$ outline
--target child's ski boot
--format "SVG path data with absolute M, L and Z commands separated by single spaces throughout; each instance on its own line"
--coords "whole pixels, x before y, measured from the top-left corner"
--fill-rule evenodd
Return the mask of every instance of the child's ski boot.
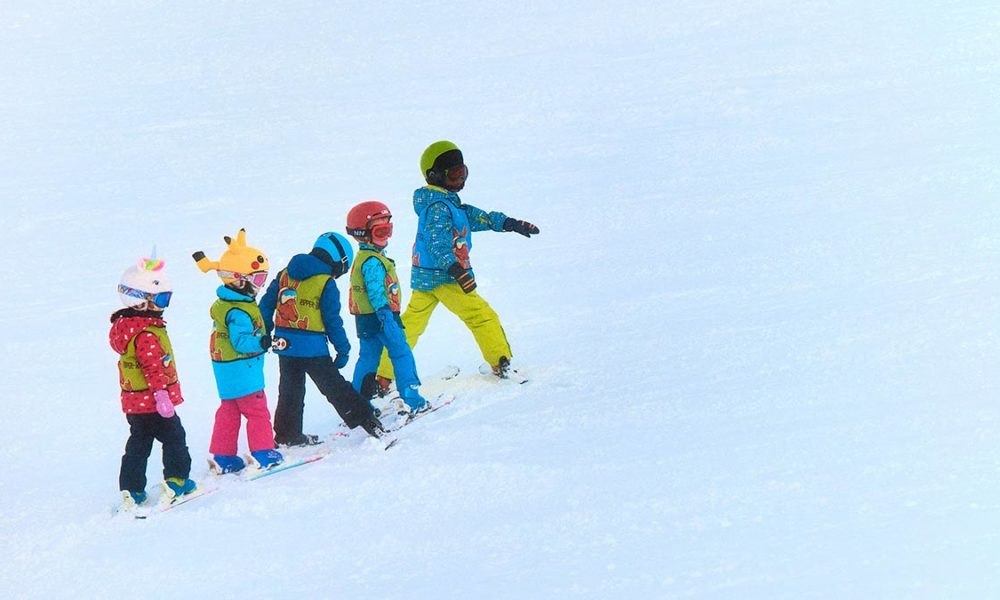
M 259 469 L 264 470 L 268 469 L 284 462 L 284 458 L 281 453 L 274 449 L 268 449 L 264 450 L 251 451 L 251 460 Z
M 146 519 L 150 510 L 144 505 L 147 499 L 146 491 L 132 492 L 128 490 L 121 490 L 122 502 L 115 510 L 115 514 L 128 514 L 137 519 Z
M 164 480 L 164 486 L 168 496 L 168 500 L 171 502 L 183 496 L 194 493 L 197 489 L 197 485 L 193 480 L 184 478 L 171 477 Z
M 511 366 L 510 358 L 501 355 L 496 365 L 490 365 L 484 362 L 480 368 L 480 372 L 485 375 L 493 374 L 500 379 L 512 381 L 521 384 L 528 382 L 528 378 L 520 373 Z
M 505 356 L 501 356 L 497 365 L 492 366 L 493 374 L 502 379 L 506 379 L 509 378 L 511 369 L 510 360 Z
M 221 475 L 223 474 L 236 473 L 242 470 L 247 466 L 245 462 L 240 456 L 218 455 L 214 455 L 208 459 L 210 469 L 217 474 Z
M 429 409 L 430 405 L 419 393 L 415 387 L 403 390 L 401 394 L 404 405 L 400 407 L 399 415 L 407 415 L 411 416 Z
M 299 437 L 286 441 L 275 440 L 277 446 L 281 446 L 286 448 L 291 447 L 303 447 L 317 445 L 322 443 L 318 436 L 313 434 L 301 434 Z
M 377 386 L 376 393 L 379 397 L 386 397 L 393 391 L 393 380 L 380 376 L 376 376 L 375 381 Z
M 381 417 L 381 410 L 374 404 L 373 400 L 377 397 L 384 397 L 375 373 L 372 372 L 365 375 L 362 380 L 359 393 L 372 407 L 376 417 Z
M 378 417 L 373 413 L 369 418 L 363 421 L 360 425 L 370 436 L 380 440 L 385 431 L 384 427 Z
M 122 509 L 126 511 L 134 510 L 137 506 L 142 505 L 148 498 L 146 491 L 134 492 L 127 490 L 122 490 Z

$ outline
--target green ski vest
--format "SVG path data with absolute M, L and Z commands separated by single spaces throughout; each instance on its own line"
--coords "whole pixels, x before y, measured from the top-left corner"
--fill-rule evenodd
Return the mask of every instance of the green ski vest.
M 380 261 L 386 270 L 385 285 L 385 292 L 392 312 L 399 313 L 401 306 L 400 288 L 396 273 L 394 261 L 375 251 L 362 248 L 357 252 L 351 274 L 351 284 L 349 296 L 349 308 L 352 315 L 374 314 L 375 310 L 372 306 L 367 293 L 365 280 L 362 271 L 362 266 L 369 258 L 374 257 Z
M 213 362 L 229 362 L 246 359 L 263 354 L 263 350 L 247 354 L 240 353 L 235 349 L 230 340 L 228 326 L 226 322 L 226 317 L 231 310 L 236 309 L 246 312 L 250 317 L 255 330 L 264 328 L 264 322 L 258 306 L 253 302 L 238 302 L 219 299 L 211 307 L 210 312 L 213 322 L 213 330 L 210 340 L 210 351 Z
M 303 280 L 297 280 L 290 277 L 285 269 L 279 278 L 278 302 L 276 308 L 275 325 L 280 327 L 321 333 L 325 332 L 320 305 L 320 299 L 324 289 L 331 276 L 326 274 L 320 274 L 309 277 Z
M 120 377 L 120 385 L 122 390 L 128 392 L 135 392 L 149 390 L 149 385 L 139 364 L 136 353 L 136 339 L 138 334 L 129 341 L 125 354 L 121 355 L 118 362 Z M 164 327 L 148 326 L 141 331 L 152 333 L 157 337 L 164 354 L 163 362 L 169 384 L 176 383 L 178 379 L 176 368 L 173 361 L 172 347 Z

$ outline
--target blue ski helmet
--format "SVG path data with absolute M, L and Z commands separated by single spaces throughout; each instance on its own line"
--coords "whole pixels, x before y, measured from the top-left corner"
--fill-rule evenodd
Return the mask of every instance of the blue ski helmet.
M 334 232 L 327 232 L 318 237 L 310 254 L 316 257 L 331 266 L 334 279 L 349 272 L 353 261 L 354 253 L 350 242 L 341 234 Z

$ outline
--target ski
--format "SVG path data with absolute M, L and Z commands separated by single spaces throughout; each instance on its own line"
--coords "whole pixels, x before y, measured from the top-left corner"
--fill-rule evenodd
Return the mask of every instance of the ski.
M 460 367 L 453 365 L 448 365 L 442 369 L 433 376 L 433 379 L 444 381 L 448 380 L 453 379 L 460 374 Z
M 373 401 L 378 400 L 382 406 L 377 408 L 373 405 L 379 417 L 393 413 L 400 415 L 408 414 L 409 410 L 393 383 L 386 395 L 381 397 L 376 396 Z M 461 372 L 460 367 L 449 364 L 425 380 L 434 382 L 441 381 L 447 381 L 456 378 Z
M 211 494 L 217 491 L 220 488 L 205 488 L 200 486 L 193 492 L 165 501 L 160 504 L 156 511 L 161 513 L 169 511 L 184 505 L 190 502 Z
M 392 433 L 398 431 L 407 425 L 425 416 L 435 412 L 451 404 L 455 400 L 455 395 L 443 393 L 437 397 L 434 403 L 428 408 L 417 413 L 408 415 L 397 424 L 386 429 L 386 433 Z
M 258 472 L 251 474 L 249 472 L 245 478 L 248 481 L 255 481 L 282 472 L 317 462 L 329 456 L 329 452 L 324 453 L 296 460 L 286 461 L 282 463 L 266 469 L 255 469 Z M 253 467 L 248 468 L 253 469 Z

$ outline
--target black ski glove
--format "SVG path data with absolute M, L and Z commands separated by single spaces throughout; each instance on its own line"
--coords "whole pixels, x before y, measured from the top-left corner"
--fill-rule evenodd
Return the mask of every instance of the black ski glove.
M 469 293 L 477 288 L 474 277 L 470 271 L 464 268 L 457 262 L 455 262 L 449 267 L 447 271 L 456 281 L 460 286 L 464 293 Z
M 271 349 L 272 345 L 272 337 L 266 334 L 261 337 L 260 341 L 260 345 L 262 350 L 266 351 Z
M 539 228 L 532 223 L 522 220 L 518 220 L 508 217 L 505 221 L 503 227 L 504 231 L 513 231 L 529 238 L 533 234 L 539 234 L 540 232 Z

